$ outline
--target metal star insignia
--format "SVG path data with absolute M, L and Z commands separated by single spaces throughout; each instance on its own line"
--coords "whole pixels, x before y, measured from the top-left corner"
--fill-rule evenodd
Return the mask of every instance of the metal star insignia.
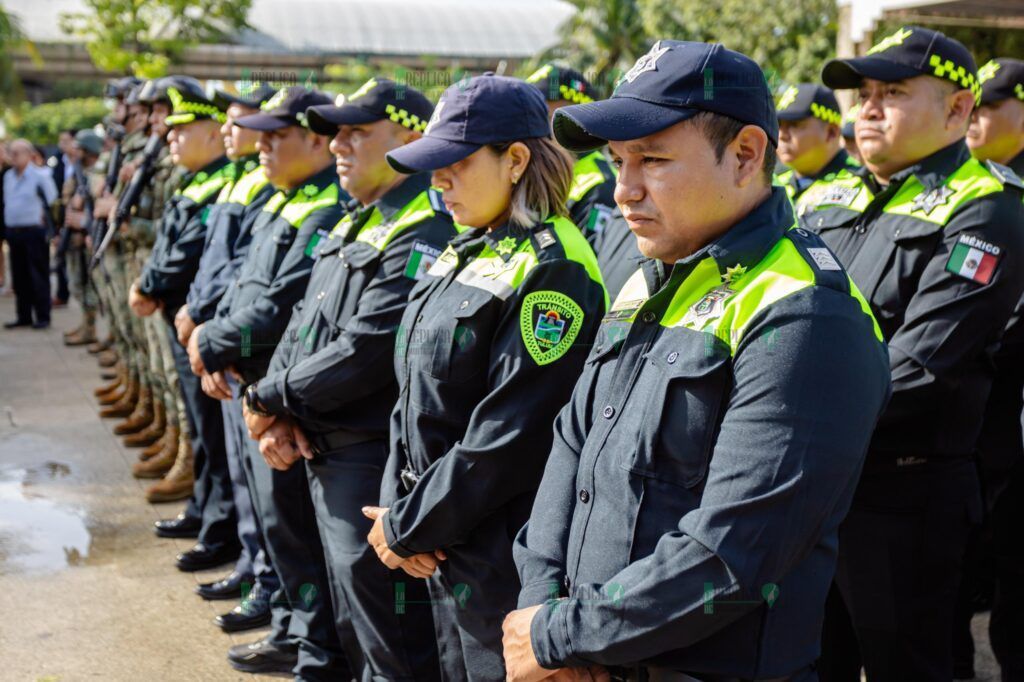
M 518 242 L 512 237 L 506 237 L 499 241 L 495 248 L 496 253 L 500 255 L 511 255 L 516 247 Z
M 938 206 L 946 203 L 948 199 L 954 192 L 951 188 L 944 186 L 928 191 L 923 191 L 914 197 L 911 212 L 919 210 L 928 215 Z
M 721 276 L 724 283 L 728 284 L 732 284 L 738 281 L 747 271 L 746 267 L 738 263 L 732 267 L 727 267 L 726 273 Z

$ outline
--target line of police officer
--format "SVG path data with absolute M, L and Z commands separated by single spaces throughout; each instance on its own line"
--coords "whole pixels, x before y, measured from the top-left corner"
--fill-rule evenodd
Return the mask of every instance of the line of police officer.
M 1020 551 L 1011 534 L 1020 516 L 1022 374 L 1013 346 L 1024 285 L 1021 182 L 1009 167 L 1024 159 L 1024 64 L 998 59 L 979 72 L 965 47 L 935 31 L 907 26 L 860 57 L 826 64 L 825 86 L 859 89 L 855 148 L 864 165 L 842 150 L 842 115 L 830 89 L 803 83 L 774 100 L 757 64 L 719 45 L 660 40 L 602 101 L 578 72 L 548 64 L 525 81 L 487 74 L 453 85 L 435 105 L 409 86 L 378 77 L 339 101 L 298 86 L 210 96 L 185 76 L 114 85 L 126 167 L 92 212 L 117 230 L 90 282 L 108 314 L 112 338 L 97 346 L 117 377 L 98 395 L 143 453 L 136 475 L 165 475 L 149 499 L 191 498 L 183 514 L 157 524 L 157 535 L 198 539 L 176 562 L 185 571 L 235 562 L 229 576 L 196 589 L 205 599 L 244 598 L 216 622 L 228 632 L 271 624 L 269 636 L 228 652 L 238 671 L 294 673 L 298 679 L 443 680 L 849 680 L 944 680 L 954 675 L 953 631 L 963 632 L 982 546 L 996 556 L 992 640 L 1006 680 L 1021 679 Z M 993 540 L 980 541 L 979 453 Z M 129 196 L 133 179 L 151 187 L 148 202 Z M 95 233 L 75 248 L 102 248 Z M 775 176 L 776 152 L 790 170 Z

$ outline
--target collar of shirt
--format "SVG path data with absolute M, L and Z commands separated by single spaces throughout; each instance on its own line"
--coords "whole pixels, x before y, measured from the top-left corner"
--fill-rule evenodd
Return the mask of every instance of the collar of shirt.
M 1024 176 L 1024 151 L 1023 151 L 1012 159 L 1006 165 L 1010 167 L 1018 176 Z
M 312 190 L 307 190 L 310 186 L 315 187 L 317 191 L 312 195 L 314 196 L 331 184 L 337 182 L 336 170 L 334 164 L 329 164 L 319 171 L 300 182 L 293 188 L 285 192 L 286 196 L 290 199 L 300 192 L 312 193 Z M 348 198 L 346 194 L 341 201 L 347 201 Z
M 430 177 L 428 173 L 417 173 L 407 177 L 404 181 L 389 190 L 381 197 L 369 205 L 379 210 L 385 223 L 390 221 L 393 216 L 417 196 L 430 188 Z
M 678 261 L 673 267 L 673 273 L 679 269 L 690 270 L 706 257 L 713 258 L 724 281 L 729 272 L 738 268 L 748 270 L 760 262 L 795 221 L 792 206 L 783 187 L 772 187 L 770 196 L 718 238 L 693 254 Z
M 926 190 L 932 190 L 941 186 L 950 175 L 971 158 L 970 152 L 964 140 L 964 138 L 926 157 L 917 163 L 894 174 L 890 178 L 889 186 L 898 186 L 903 184 L 909 177 L 914 176 L 919 180 Z

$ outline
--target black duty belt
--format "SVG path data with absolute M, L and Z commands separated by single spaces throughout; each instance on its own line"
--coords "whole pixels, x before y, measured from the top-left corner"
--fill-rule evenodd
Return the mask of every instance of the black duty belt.
M 321 434 L 312 433 L 308 436 L 315 454 L 320 455 L 358 444 L 379 439 L 380 435 L 355 432 L 343 429 Z

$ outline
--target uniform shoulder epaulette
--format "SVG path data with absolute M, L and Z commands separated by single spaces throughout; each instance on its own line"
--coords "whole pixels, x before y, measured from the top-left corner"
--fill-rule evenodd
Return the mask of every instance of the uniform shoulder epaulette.
M 432 187 L 427 190 L 427 192 L 430 204 L 435 213 L 440 213 L 446 215 L 451 215 L 442 201 L 442 192 Z
M 990 160 L 986 162 L 986 166 L 991 173 L 1004 185 L 1009 185 L 1024 191 L 1024 181 L 1009 167 Z

